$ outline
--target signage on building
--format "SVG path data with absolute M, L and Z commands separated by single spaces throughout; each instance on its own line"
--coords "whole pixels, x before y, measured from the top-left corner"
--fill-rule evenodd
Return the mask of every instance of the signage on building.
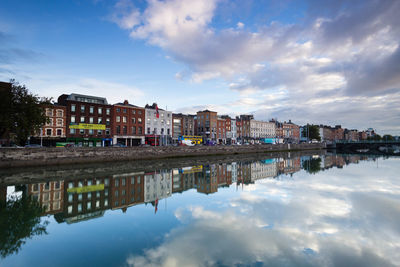
M 96 191 L 100 191 L 104 190 L 104 184 L 99 184 L 97 185 L 93 185 L 81 187 L 68 188 L 67 191 L 69 193 L 84 193 Z
M 87 129 L 100 130 L 104 130 L 106 129 L 106 125 L 102 124 L 93 124 L 79 123 L 81 124 L 74 125 L 70 125 L 69 128 L 72 129 Z

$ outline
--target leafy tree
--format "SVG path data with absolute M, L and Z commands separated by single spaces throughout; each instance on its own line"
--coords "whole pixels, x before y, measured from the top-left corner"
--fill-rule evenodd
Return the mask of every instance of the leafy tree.
M 19 199 L 14 198 L 6 202 L 0 202 L 0 246 L 0 256 L 4 258 L 19 251 L 22 245 L 27 241 L 25 240 L 37 235 L 47 234 L 46 227 L 48 225 L 48 221 L 41 222 L 40 217 L 43 211 L 43 209 L 38 202 L 33 200 L 29 197 L 24 196 Z
M 310 140 L 315 139 L 319 141 L 321 141 L 321 138 L 319 132 L 319 126 L 315 125 L 308 125 L 307 123 L 307 125 L 303 127 L 303 130 L 302 135 L 307 137 L 308 136 Z
M 42 105 L 50 104 L 50 98 L 41 98 L 29 92 L 25 85 L 20 85 L 15 80 L 11 80 L 11 90 L 4 89 L 0 90 L 0 138 L 5 139 L 9 139 L 14 136 L 15 138 L 15 142 L 21 145 L 25 144 L 27 139 L 32 133 L 37 132 L 46 121 L 45 112 Z
M 303 161 L 303 162 L 302 166 L 304 170 L 311 174 L 314 174 L 320 171 L 321 169 L 321 158 L 310 158 L 310 159 Z
M 395 140 L 393 136 L 391 135 L 384 135 L 382 138 L 382 140 L 387 141 L 394 141 Z

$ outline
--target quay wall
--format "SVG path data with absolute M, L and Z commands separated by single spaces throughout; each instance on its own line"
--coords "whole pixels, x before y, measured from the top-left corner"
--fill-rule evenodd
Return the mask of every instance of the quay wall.
M 314 144 L 269 144 L 241 146 L 183 146 L 175 147 L 171 146 L 161 147 L 129 147 L 125 148 L 115 147 L 97 147 L 45 148 L 0 148 L 0 168 L 5 169 L 5 168 L 26 167 L 76 164 L 123 161 L 162 159 L 175 158 L 194 157 L 210 155 L 226 155 L 275 152 L 290 151 L 313 150 L 325 149 L 325 144 L 316 143 Z

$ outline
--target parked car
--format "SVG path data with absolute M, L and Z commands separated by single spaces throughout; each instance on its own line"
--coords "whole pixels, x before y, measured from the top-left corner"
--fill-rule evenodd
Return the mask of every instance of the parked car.
M 43 147 L 41 145 L 37 144 L 28 144 L 24 146 L 26 147 L 24 148 L 38 148 Z
M 66 144 L 65 147 L 75 147 L 75 144 L 69 143 L 70 144 Z
M 112 146 L 114 147 L 128 147 L 126 145 L 119 143 L 117 143 Z

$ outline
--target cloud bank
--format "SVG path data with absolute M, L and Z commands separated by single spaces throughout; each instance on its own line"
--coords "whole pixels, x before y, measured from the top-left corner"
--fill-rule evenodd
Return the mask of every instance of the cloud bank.
M 172 59 L 185 64 L 186 68 L 176 75 L 181 80 L 196 82 L 213 79 L 221 79 L 225 81 L 228 88 L 253 101 L 242 101 L 242 106 L 264 119 L 272 117 L 296 119 L 299 123 L 312 122 L 320 122 L 333 124 L 342 122 L 345 126 L 363 127 L 374 126 L 382 130 L 396 132 L 400 130 L 394 122 L 400 119 L 399 105 L 392 105 L 400 100 L 400 25 L 398 21 L 400 2 L 395 0 L 379 1 L 375 0 L 361 1 L 305 1 L 304 15 L 295 22 L 289 22 L 282 19 L 273 20 L 248 27 L 247 21 L 234 21 L 231 26 L 222 27 L 215 22 L 221 10 L 225 10 L 229 4 L 225 1 L 209 0 L 190 1 L 178 0 L 163 1 L 149 0 L 145 8 L 140 9 L 128 0 L 118 1 L 110 18 L 123 29 L 128 31 L 131 38 L 143 40 L 152 45 L 162 48 Z M 269 95 L 278 93 L 284 95 L 284 99 L 277 103 L 269 101 Z M 274 5 L 274 1 L 264 4 L 268 7 L 258 13 L 265 12 L 266 18 Z M 261 97 L 266 102 L 259 105 L 251 105 L 254 101 L 259 102 Z M 257 10 L 252 10 L 252 12 L 257 16 Z

